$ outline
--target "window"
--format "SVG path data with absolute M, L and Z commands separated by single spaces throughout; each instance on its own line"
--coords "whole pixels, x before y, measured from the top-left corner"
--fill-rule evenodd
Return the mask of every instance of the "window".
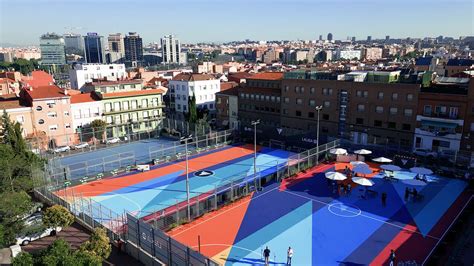
M 289 86 L 287 85 L 285 85 L 284 90 L 286 92 L 288 92 L 289 88 Z
M 392 93 L 392 100 L 397 100 L 398 98 L 398 93 Z
M 66 123 L 65 126 L 66 129 L 71 128 L 70 124 L 68 123 Z
M 57 117 L 57 113 L 55 112 L 48 112 L 47 116 L 50 117 Z
M 133 109 L 137 109 L 138 102 L 136 101 L 138 100 L 133 100 L 131 103 L 132 110 Z
M 402 130 L 410 131 L 411 129 L 411 125 L 409 124 L 404 124 L 406 123 L 402 124 Z
M 323 106 L 326 107 L 330 107 L 330 101 L 323 101 Z
M 323 119 L 324 120 L 329 120 L 329 114 L 324 114 L 322 115 Z
M 357 106 L 357 111 L 362 112 L 365 110 L 365 105 L 361 104 L 360 104 L 358 105 Z
M 310 88 L 310 93 L 313 94 L 315 93 L 315 88 L 313 87 Z
M 37 111 L 41 111 L 42 109 L 42 107 L 41 106 L 37 106 L 36 109 Z
M 276 102 L 280 103 L 278 102 L 280 102 L 280 97 L 278 95 L 276 98 Z
M 396 123 L 394 122 L 388 122 L 388 128 L 392 129 L 396 129 Z
M 271 101 L 273 102 L 277 101 L 275 99 L 277 98 L 275 96 L 271 96 Z
M 304 93 L 304 87 L 300 87 L 300 92 L 303 93 Z
M 384 106 L 376 106 L 376 113 L 383 113 L 384 108 L 382 107 Z
M 310 118 L 314 118 L 315 117 L 315 113 L 313 112 L 308 112 L 308 117 Z
M 268 95 L 266 95 L 265 98 L 266 101 L 270 101 L 270 96 Z
M 296 104 L 300 104 L 299 105 L 303 103 L 303 100 L 299 98 L 296 99 Z
M 425 105 L 423 111 L 423 115 L 430 116 L 432 112 L 432 106 L 430 105 Z
M 112 122 L 112 117 L 111 116 L 107 116 L 106 118 L 106 122 L 109 124 L 113 123 Z
M 368 98 L 368 91 L 363 91 L 363 96 L 364 98 Z
M 412 116 L 413 114 L 413 110 L 411 109 L 404 109 L 404 115 L 407 116 Z
M 362 91 L 358 90 L 356 92 L 356 96 L 358 97 L 362 97 Z
M 296 111 L 295 114 L 296 116 L 301 117 L 302 114 L 301 111 Z
M 39 119 L 38 122 L 38 124 L 44 124 L 44 120 L 43 119 Z
M 143 118 L 147 119 L 149 114 L 148 111 L 144 111 L 143 114 Z
M 222 100 L 221 102 L 221 98 L 218 98 L 217 100 L 217 104 L 221 104 Z
M 115 102 L 114 105 L 114 111 L 120 111 L 120 102 Z
M 288 110 L 287 109 L 283 109 L 282 113 L 283 111 L 283 114 L 287 115 L 288 114 Z M 473 122 L 473 124 L 474 124 L 474 123 Z
M 454 119 L 456 119 L 458 115 L 459 109 L 458 107 L 450 107 L 449 110 L 449 118 Z
M 359 125 L 364 123 L 364 119 L 362 118 L 356 118 L 356 124 L 360 124 Z
M 382 125 L 382 121 L 378 120 L 374 120 L 374 126 L 377 127 L 381 127 Z
M 377 98 L 379 99 L 383 99 L 384 95 L 384 93 L 382 92 L 378 92 L 378 94 Z
M 21 124 L 23 124 L 25 120 L 24 116 L 22 115 L 20 115 L 16 117 L 16 121 Z
M 389 112 L 390 110 L 390 114 L 395 115 L 397 114 L 398 110 L 398 108 L 394 107 L 390 107 Z
M 298 93 L 300 92 L 300 87 L 296 86 L 295 87 L 295 92 Z
M 51 125 L 50 127 L 49 125 L 49 130 L 52 131 L 56 131 L 57 129 L 57 125 Z
M 129 108 L 129 102 L 128 101 L 124 101 L 122 104 L 124 110 L 128 110 Z
M 181 110 L 181 105 L 179 104 L 177 104 L 177 110 Z
M 414 98 L 413 94 L 409 93 L 409 95 L 408 93 L 406 97 L 407 101 L 413 101 L 413 96 Z
M 312 107 L 316 106 L 316 104 L 315 100 L 309 100 L 309 106 L 313 106 Z

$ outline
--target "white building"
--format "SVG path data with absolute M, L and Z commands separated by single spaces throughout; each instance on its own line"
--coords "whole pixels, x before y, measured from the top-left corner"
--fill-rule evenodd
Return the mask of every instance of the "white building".
M 88 93 L 84 94 L 71 95 L 71 102 L 72 124 L 74 132 L 79 133 L 80 128 L 87 126 L 93 121 L 98 119 L 102 119 L 103 113 L 103 105 L 101 101 L 92 93 Z
M 382 52 L 383 52 L 382 48 L 375 47 L 365 48 L 365 59 L 368 60 L 374 60 L 372 61 L 378 60 L 382 58 Z
M 69 71 L 71 86 L 72 89 L 81 90 L 85 83 L 91 82 L 95 79 L 101 80 L 114 81 L 126 78 L 127 76 L 126 69 L 124 64 L 83 64 L 81 65 L 79 64 L 74 66 L 74 68 Z
M 40 40 L 41 60 L 41 65 L 62 65 L 66 64 L 65 42 L 63 37 L 58 35 L 54 33 L 48 33 L 41 36 Z
M 335 59 L 348 59 L 350 60 L 356 58 L 356 59 L 360 59 L 361 57 L 361 50 L 336 50 L 335 53 Z
M 166 64 L 186 64 L 187 60 L 187 56 L 186 53 L 182 53 L 181 50 L 181 45 L 179 39 L 178 39 L 173 35 L 168 35 L 161 38 L 162 60 L 162 62 Z
M 194 95 L 196 99 L 196 104 L 197 108 L 207 109 L 211 112 L 215 112 L 215 94 L 220 91 L 220 81 L 212 76 L 208 74 L 183 73 L 176 76 L 171 80 L 169 82 L 169 89 L 168 91 L 171 98 L 171 109 L 179 113 L 186 113 L 189 111 L 188 104 L 188 100 L 190 96 Z

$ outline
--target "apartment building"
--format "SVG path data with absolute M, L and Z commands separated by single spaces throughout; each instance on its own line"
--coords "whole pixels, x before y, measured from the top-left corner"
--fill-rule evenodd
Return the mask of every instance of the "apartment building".
M 74 140 L 71 111 L 70 106 L 70 96 L 67 90 L 62 89 L 54 85 L 47 85 L 49 86 L 30 87 L 21 91 L 20 94 L 20 104 L 23 106 L 30 107 L 32 111 L 31 116 L 33 131 L 37 131 L 47 135 L 50 140 L 49 146 L 53 147 L 73 144 Z
M 280 127 L 281 95 L 282 94 L 281 87 L 283 76 L 283 72 L 264 72 L 262 73 L 258 73 L 246 79 L 246 83 L 238 87 L 238 97 L 239 105 L 238 112 L 241 123 L 244 128 L 250 127 L 252 121 L 259 119 L 262 126 Z
M 195 96 L 196 100 L 196 105 L 198 109 L 207 109 L 212 117 L 215 112 L 215 94 L 220 91 L 220 81 L 212 75 L 208 74 L 186 73 L 182 73 L 175 76 L 169 83 L 170 107 L 171 111 L 181 116 L 189 111 L 188 102 L 190 96 Z
M 234 129 L 239 129 L 239 115 L 238 111 L 239 107 L 238 102 L 238 93 L 239 87 L 234 87 L 229 89 L 216 93 L 216 108 L 217 112 L 216 121 L 216 125 L 219 127 Z
M 77 90 L 81 90 L 86 83 L 91 82 L 95 80 L 100 80 L 111 81 L 122 80 L 126 78 L 127 74 L 126 69 L 124 64 L 76 64 L 73 68 L 69 70 L 71 88 Z
M 470 130 L 469 125 L 466 120 L 468 113 L 469 97 L 468 99 L 469 78 L 456 78 L 455 80 L 448 78 L 441 78 L 436 80 L 431 86 L 421 89 L 417 113 L 417 125 L 415 132 L 414 148 L 421 148 L 435 151 L 450 150 L 459 151 L 460 149 L 467 150 L 471 145 L 464 143 L 464 147 L 460 146 L 463 141 L 463 128 L 465 127 Z M 465 132 L 469 135 L 469 130 Z
M 72 124 L 73 131 L 77 133 L 80 133 L 84 127 L 88 127 L 92 122 L 97 119 L 102 120 L 103 116 L 103 104 L 97 96 L 93 93 L 87 93 L 81 94 L 72 95 L 70 100 L 71 104 Z
M 399 76 L 394 80 L 390 80 L 385 73 L 372 72 L 368 83 L 369 73 L 354 73 L 351 78 L 335 74 L 314 72 L 297 75 L 293 73 L 288 73 L 282 83 L 281 125 L 283 129 L 291 129 L 309 133 L 311 137 L 316 137 L 317 119 L 316 106 L 322 106 L 320 113 L 320 135 L 325 135 L 350 139 L 355 143 L 364 144 L 371 143 L 407 146 L 412 145 L 416 120 L 417 102 L 420 89 L 420 84 L 407 84 L 398 82 Z
M 34 133 L 33 127 L 32 114 L 32 108 L 27 106 L 21 105 L 19 99 L 14 95 L 4 95 L 0 96 L 0 109 L 3 115 L 3 110 L 7 112 L 12 122 L 18 122 L 22 127 L 22 134 L 24 138 Z

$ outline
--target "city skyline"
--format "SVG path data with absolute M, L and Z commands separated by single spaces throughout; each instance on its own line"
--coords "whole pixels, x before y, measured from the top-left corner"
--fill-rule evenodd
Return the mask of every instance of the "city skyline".
M 388 3 L 380 3 L 374 0 L 361 0 L 351 1 L 341 0 L 331 1 L 323 0 L 319 1 L 299 0 L 293 2 L 261 0 L 257 1 L 243 0 L 231 3 L 217 0 L 203 1 L 180 0 L 172 3 L 159 1 L 155 2 L 140 0 L 131 4 L 124 0 L 114 1 L 108 0 L 97 3 L 93 1 L 25 0 L 15 1 L 5 0 L 0 2 L 0 42 L 19 45 L 38 45 L 40 36 L 47 32 L 63 33 L 74 32 L 84 35 L 88 32 L 96 32 L 105 37 L 111 33 L 126 33 L 130 31 L 136 32 L 142 36 L 144 43 L 159 42 L 161 37 L 173 33 L 185 43 L 208 42 L 223 42 L 249 39 L 256 40 L 315 40 L 322 34 L 325 40 L 328 33 L 332 33 L 335 40 L 343 40 L 355 36 L 357 40 L 364 40 L 370 35 L 374 39 L 384 39 L 386 35 L 396 38 L 416 38 L 444 36 L 455 37 L 473 35 L 473 15 L 474 5 L 472 1 L 464 0 L 438 0 L 434 1 L 420 0 L 414 1 L 400 0 L 395 7 Z M 444 20 L 442 15 L 448 7 L 455 7 L 457 15 Z M 9 12 L 21 8 L 22 12 L 20 21 L 17 12 Z M 362 16 L 367 23 L 359 23 Z M 292 13 L 286 13 L 291 4 Z M 428 14 L 440 14 L 435 17 Z M 350 14 L 343 10 L 351 10 Z M 11 24 L 15 20 L 19 24 Z

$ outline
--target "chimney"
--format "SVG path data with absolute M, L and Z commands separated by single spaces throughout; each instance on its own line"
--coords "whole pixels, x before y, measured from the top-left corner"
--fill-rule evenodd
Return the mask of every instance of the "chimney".
M 66 95 L 70 94 L 68 93 L 68 89 L 64 89 L 64 95 L 68 96 Z
M 33 91 L 33 87 L 31 86 L 29 86 L 27 87 L 28 91 Z

